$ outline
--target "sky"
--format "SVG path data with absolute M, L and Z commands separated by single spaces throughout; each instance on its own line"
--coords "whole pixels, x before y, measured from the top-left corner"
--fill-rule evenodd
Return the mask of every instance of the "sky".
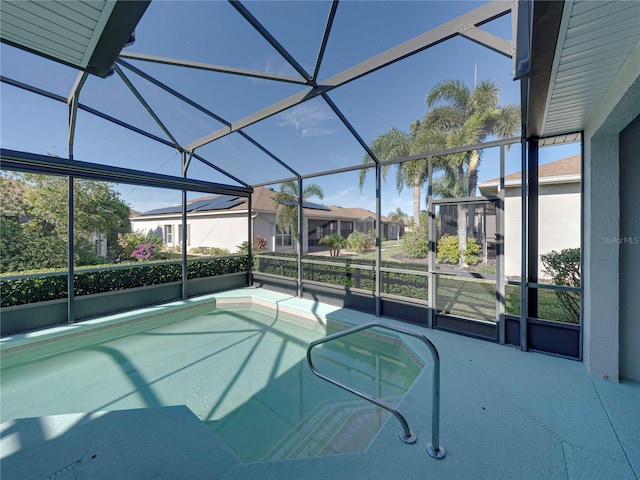
M 519 104 L 519 82 L 513 81 L 511 60 L 463 38 L 455 38 L 331 91 L 329 95 L 367 144 L 393 127 L 407 131 L 411 122 L 426 115 L 425 95 L 441 80 L 460 79 L 472 88 L 475 81 L 494 80 L 501 90 L 500 105 Z M 298 74 L 226 1 L 185 2 L 153 0 L 136 29 L 136 41 L 127 51 L 293 76 Z M 341 1 L 339 5 L 319 75 L 321 81 L 483 4 L 479 2 Z M 245 132 L 300 174 L 362 164 L 364 151 L 325 102 L 316 98 L 246 128 Z M 126 60 L 231 123 L 302 90 L 299 85 L 150 63 Z M 2 83 L 0 87 L 0 144 L 6 148 L 67 157 L 67 106 Z M 181 176 L 179 152 L 89 114 L 80 111 L 74 149 L 75 159 Z M 264 1 L 243 3 L 307 72 L 313 72 L 330 6 L 330 1 Z M 251 185 L 292 176 L 290 172 L 235 133 L 198 149 L 197 154 Z M 124 73 L 182 146 L 189 144 L 221 128 L 222 124 L 185 104 L 125 68 Z M 165 134 L 116 74 L 106 79 L 88 78 L 79 101 L 166 139 Z M 76 70 L 4 45 L 0 47 L 1 74 L 67 97 L 78 74 Z M 309 180 L 323 188 L 325 198 L 318 203 L 375 210 L 375 187 L 371 171 L 360 191 L 357 171 Z M 179 193 L 118 184 L 121 195 L 135 210 L 145 211 L 181 201 Z M 382 188 L 382 214 L 387 214 L 399 208 L 412 215 L 412 189 L 396 190 L 395 169 L 390 169 Z M 228 184 L 237 183 L 195 160 L 189 168 L 188 177 Z M 498 149 L 484 150 L 479 181 L 495 178 L 499 174 Z M 511 17 L 507 16 L 481 27 L 490 32 L 511 40 Z M 541 152 L 543 163 L 579 153 L 578 144 Z M 507 153 L 506 173 L 519 170 L 521 149 L 517 145 Z

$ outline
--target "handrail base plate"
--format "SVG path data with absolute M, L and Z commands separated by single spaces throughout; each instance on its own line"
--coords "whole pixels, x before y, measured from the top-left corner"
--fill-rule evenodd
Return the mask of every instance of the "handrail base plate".
M 437 450 L 433 447 L 432 443 L 430 443 L 426 446 L 426 450 L 429 455 L 434 458 L 439 459 L 443 459 L 445 456 L 445 451 L 443 447 L 439 446 Z
M 417 439 L 417 437 L 415 433 L 414 432 L 410 432 L 410 436 L 405 436 L 403 431 L 399 433 L 399 439 L 400 437 L 401 441 L 407 444 L 412 444 L 416 443 Z

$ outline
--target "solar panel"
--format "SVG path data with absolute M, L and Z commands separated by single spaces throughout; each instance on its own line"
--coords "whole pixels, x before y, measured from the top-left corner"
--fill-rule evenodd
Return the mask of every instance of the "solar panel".
M 181 206 L 172 206 L 170 207 L 166 207 L 155 209 L 145 212 L 141 213 L 140 216 L 152 215 L 163 214 L 175 213 L 179 213 L 183 210 Z
M 327 207 L 323 205 L 310 202 L 303 202 L 303 208 L 313 209 L 318 210 L 329 211 L 331 210 Z M 297 205 L 297 202 L 292 201 L 290 202 L 285 200 L 281 203 L 284 205 L 288 205 L 293 206 Z
M 228 209 L 243 203 L 246 200 L 242 197 L 226 195 L 221 195 L 217 197 L 195 201 L 187 204 L 187 212 L 198 212 Z M 141 213 L 140 216 L 164 214 L 181 213 L 182 209 L 181 205 L 160 208 Z
M 315 209 L 316 210 L 330 211 L 330 209 L 324 205 L 312 203 L 310 202 L 303 202 L 303 208 Z
M 212 199 L 202 200 L 189 205 L 189 211 L 205 211 L 229 209 L 244 202 L 244 198 L 226 195 L 222 195 Z

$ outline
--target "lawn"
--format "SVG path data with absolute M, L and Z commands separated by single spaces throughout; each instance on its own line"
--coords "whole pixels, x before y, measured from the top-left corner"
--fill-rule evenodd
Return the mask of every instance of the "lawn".
M 496 290 L 495 280 L 463 277 L 445 274 L 437 274 L 437 284 L 436 309 L 440 312 L 462 317 L 492 322 L 496 319 Z M 309 264 L 304 269 L 306 279 L 357 288 L 374 289 L 374 273 L 370 270 L 362 270 L 350 266 L 345 270 L 344 266 L 324 266 Z M 382 293 L 428 301 L 428 278 L 423 275 L 414 275 L 407 273 L 382 272 Z M 538 289 L 538 318 L 576 324 L 580 321 L 565 308 L 554 291 Z M 382 242 L 382 265 L 386 267 L 395 267 L 407 270 L 428 271 L 426 259 L 411 259 L 404 257 L 401 244 L 393 240 Z M 343 251 L 340 256 L 331 259 L 339 264 L 347 260 L 351 265 L 357 265 L 360 261 L 371 268 L 375 259 L 375 251 L 359 254 Z M 508 285 L 506 289 L 505 310 L 508 315 L 520 316 L 520 287 Z M 288 263 L 282 268 L 293 268 L 294 264 Z M 280 273 L 264 269 L 269 273 Z
M 395 240 L 390 240 L 382 242 L 381 247 L 381 255 L 382 261 L 399 261 L 394 257 L 403 254 L 402 245 Z M 353 254 L 350 252 L 346 252 L 350 257 L 351 259 L 356 260 L 362 259 L 363 260 L 376 260 L 376 254 L 375 250 L 360 254 Z

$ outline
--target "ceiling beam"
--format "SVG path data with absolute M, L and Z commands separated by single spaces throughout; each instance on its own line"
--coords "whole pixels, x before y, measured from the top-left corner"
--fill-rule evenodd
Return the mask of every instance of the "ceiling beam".
M 331 6 L 329 14 L 324 31 L 323 37 L 315 65 L 315 68 L 312 77 L 312 82 L 316 82 L 324 55 L 324 54 L 334 20 L 338 5 L 338 0 L 333 0 Z
M 193 191 L 216 194 L 222 194 L 242 196 L 246 197 L 252 193 L 252 188 L 227 185 L 160 174 L 118 167 L 43 155 L 6 149 L 0 149 L 0 156 L 4 168 L 17 171 L 43 173 L 66 176 L 71 175 L 78 178 L 85 178 L 111 182 L 171 189 Z
M 222 66 L 192 61 L 183 60 L 145 54 L 128 52 L 121 52 L 119 58 L 123 58 L 148 62 L 189 68 L 216 72 L 219 73 L 235 75 L 255 78 L 296 84 L 305 85 L 308 83 L 304 80 L 299 78 L 238 68 Z
M 239 0 L 229 0 L 229 2 L 243 17 L 294 69 L 309 83 L 311 80 L 311 76 L 295 59 L 251 13 Z
M 470 25 L 479 26 L 511 12 L 511 4 L 499 0 L 495 0 L 458 17 L 450 21 L 369 59 L 334 76 L 322 82 L 316 87 L 310 87 L 242 119 L 232 124 L 230 128 L 226 127 L 203 137 L 187 146 L 188 150 L 198 148 L 240 129 L 244 128 L 325 93 L 334 89 L 433 46 L 458 35 L 460 30 Z

